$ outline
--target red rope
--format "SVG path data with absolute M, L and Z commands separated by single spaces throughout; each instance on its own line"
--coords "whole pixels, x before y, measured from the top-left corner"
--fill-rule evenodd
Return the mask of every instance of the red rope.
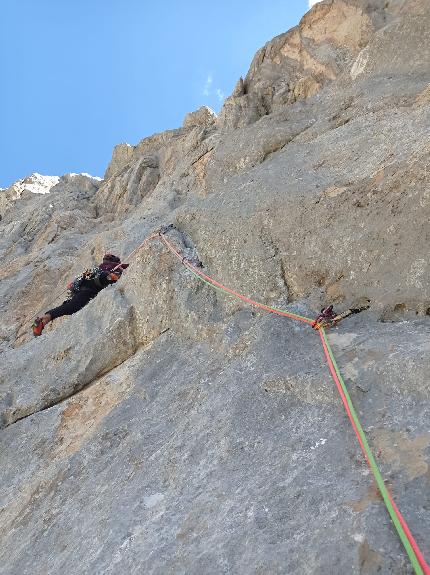
M 427 563 L 407 524 L 405 520 L 393 499 L 390 493 L 388 492 L 389 497 L 392 505 L 410 543 L 423 570 L 424 575 L 430 575 L 430 567 Z
M 356 435 L 364 455 L 370 468 L 372 469 L 371 463 L 360 433 L 358 429 L 352 414 L 346 397 L 341 384 L 325 341 L 323 332 L 321 329 L 319 332 L 323 348 L 331 374 L 340 395 L 349 419 Z M 396 515 L 415 554 L 425 575 L 430 575 L 430 568 L 426 562 L 423 555 L 410 530 L 405 520 L 393 499 L 388 489 L 387 488 L 386 492 Z
M 347 400 L 340 383 L 335 369 L 326 345 L 322 331 L 318 330 L 325 355 L 326 357 L 330 372 L 338 390 L 339 394 L 341 398 L 349 419 L 354 430 L 360 445 L 363 453 L 370 467 L 370 462 L 368 458 L 367 452 L 365 448 L 361 437 L 358 431 L 356 424 L 354 420 L 349 406 Z
M 143 249 L 145 246 L 150 240 L 154 239 L 160 235 L 157 233 L 155 233 L 149 236 L 128 255 L 126 259 L 129 260 L 135 253 L 141 249 Z M 121 266 L 121 263 L 114 267 L 112 271 L 116 270 L 117 268 Z
M 312 320 L 268 306 L 264 304 L 255 301 L 225 286 L 212 278 L 185 260 L 169 241 L 162 234 L 161 237 L 162 240 L 168 248 L 183 264 L 186 267 L 196 274 L 212 284 L 233 295 L 245 302 L 259 308 L 272 313 L 306 323 L 310 325 L 313 323 Z

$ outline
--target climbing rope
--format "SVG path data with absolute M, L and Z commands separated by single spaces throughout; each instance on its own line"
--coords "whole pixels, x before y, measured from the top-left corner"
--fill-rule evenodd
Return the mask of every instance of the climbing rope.
M 353 405 L 347 389 L 339 370 L 325 331 L 322 326 L 317 332 L 320 336 L 323 348 L 332 377 L 336 385 L 341 398 L 366 460 L 374 476 L 377 485 L 387 509 L 410 560 L 417 575 L 430 575 L 430 568 L 423 556 L 418 545 L 411 533 L 405 520 L 401 514 L 385 485 L 380 471 L 369 445 L 365 434 Z M 229 295 L 236 297 L 249 304 L 269 312 L 303 322 L 312 326 L 313 320 L 287 311 L 265 305 L 255 301 L 225 286 L 209 276 L 193 265 L 184 257 L 180 253 L 164 235 L 160 233 L 160 238 L 172 254 L 196 277 L 208 285 Z
M 336 385 L 349 418 L 365 457 L 372 472 L 389 514 L 395 526 L 399 536 L 404 546 L 416 573 L 424 573 L 427 575 L 430 573 L 430 568 L 426 563 L 423 556 L 404 519 L 384 483 L 381 473 L 370 448 L 365 434 L 353 405 L 348 391 L 340 372 L 335 359 L 324 328 L 322 327 L 319 332 L 323 347 L 332 377 Z
M 204 280 L 204 283 L 208 284 L 226 293 L 238 298 L 251 305 L 272 313 L 300 321 L 312 325 L 313 320 L 287 311 L 272 307 L 266 305 L 255 301 L 223 285 L 204 273 L 189 262 L 183 257 L 165 237 L 164 234 L 160 234 L 160 238 L 167 247 L 183 264 L 191 272 L 200 279 Z
M 126 261 L 129 261 L 136 253 L 142 249 L 152 240 L 156 238 L 160 237 L 160 234 L 161 233 L 157 232 L 150 235 L 140 244 L 127 256 Z M 114 271 L 120 267 L 122 263 L 120 263 L 111 270 Z
M 386 507 L 413 567 L 416 575 L 430 575 L 430 567 L 426 562 L 420 549 L 408 527 L 406 522 L 385 485 L 380 471 L 369 445 L 365 434 L 353 405 L 349 394 L 336 362 L 324 328 L 322 327 L 317 331 L 312 333 L 319 333 L 329 369 L 366 460 L 372 472 Z M 285 310 L 273 307 L 257 302 L 222 284 L 206 274 L 181 255 L 180 251 L 165 237 L 163 230 L 150 235 L 130 253 L 126 259 L 129 260 L 152 240 L 159 238 L 173 255 L 198 279 L 207 285 L 230 296 L 235 297 L 253 306 L 268 312 L 302 322 L 312 326 L 315 320 Z

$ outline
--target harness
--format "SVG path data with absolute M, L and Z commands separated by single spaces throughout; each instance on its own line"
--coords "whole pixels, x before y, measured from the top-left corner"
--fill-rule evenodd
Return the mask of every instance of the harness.
M 88 291 L 99 291 L 105 287 L 101 282 L 100 277 L 103 272 L 99 267 L 94 267 L 86 270 L 78 276 L 67 286 L 68 292 L 66 299 L 69 300 L 77 293 L 84 290 Z M 93 290 L 90 287 L 83 285 L 85 281 L 91 281 L 94 285 L 95 289 Z

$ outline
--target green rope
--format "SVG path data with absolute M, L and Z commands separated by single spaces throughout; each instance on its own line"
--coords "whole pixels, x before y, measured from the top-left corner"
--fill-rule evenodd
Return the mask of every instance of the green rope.
M 423 571 L 394 508 L 389 494 L 375 459 L 369 445 L 365 434 L 353 405 L 347 389 L 335 359 L 324 328 L 321 329 L 325 343 L 347 403 L 353 420 L 360 438 L 376 482 L 390 516 L 412 564 L 416 575 L 423 575 Z M 222 288 L 213 284 L 204 278 L 187 266 L 185 266 L 195 277 L 212 288 L 232 297 L 238 297 Z M 299 318 L 310 322 L 310 319 L 279 308 L 273 308 L 266 306 L 271 310 L 288 314 L 289 316 Z
M 412 547 L 392 505 L 390 497 L 375 459 L 369 445 L 365 434 L 358 417 L 343 379 L 341 375 L 326 334 L 324 328 L 321 328 L 322 333 L 331 359 L 347 402 L 349 409 L 363 445 L 372 471 L 378 487 L 391 518 L 395 526 L 399 536 L 404 546 L 415 571 L 416 575 L 423 575 L 423 572 Z
M 290 314 L 292 317 L 297 318 L 310 322 L 314 321 L 310 318 L 305 317 L 307 316 L 303 316 L 296 314 L 294 314 L 289 311 L 274 307 L 269 308 L 275 311 L 278 311 Z
M 188 266 L 184 266 L 187 270 L 201 281 L 206 284 L 215 289 L 233 298 L 238 298 L 234 295 L 224 289 L 213 284 L 195 272 Z M 273 310 L 275 312 L 281 312 L 287 314 L 293 318 L 298 318 L 309 322 L 313 321 L 309 318 L 296 314 L 290 312 L 290 311 L 274 307 L 266 306 L 269 310 Z

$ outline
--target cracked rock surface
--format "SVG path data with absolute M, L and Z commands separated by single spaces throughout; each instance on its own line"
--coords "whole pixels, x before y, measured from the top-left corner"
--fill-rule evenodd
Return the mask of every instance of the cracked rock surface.
M 328 333 L 334 352 L 384 478 L 428 562 L 430 558 L 430 397 L 428 371 L 430 360 L 430 304 L 428 252 L 430 211 L 430 53 L 430 17 L 427 0 L 327 0 L 316 5 L 294 29 L 272 40 L 256 54 L 246 78 L 240 80 L 217 118 L 207 107 L 188 114 L 182 127 L 146 138 L 135 146 L 117 145 L 103 181 L 81 174 L 47 178 L 35 174 L 0 192 L 0 310 L 0 447 L 2 467 L 0 497 L 0 573 L 7 575 L 77 574 L 317 574 L 406 575 L 413 571 L 373 482 L 327 368 L 318 336 L 309 326 L 253 309 L 206 286 L 187 271 L 157 238 L 137 253 L 117 285 L 106 288 L 78 314 L 54 321 L 37 340 L 29 334 L 32 318 L 62 301 L 64 286 L 84 269 L 97 264 L 106 250 L 125 256 L 162 225 L 174 224 L 166 236 L 188 259 L 202 262 L 204 271 L 230 287 L 260 302 L 312 317 L 331 302 L 338 310 L 370 301 L 370 309 L 339 324 Z

